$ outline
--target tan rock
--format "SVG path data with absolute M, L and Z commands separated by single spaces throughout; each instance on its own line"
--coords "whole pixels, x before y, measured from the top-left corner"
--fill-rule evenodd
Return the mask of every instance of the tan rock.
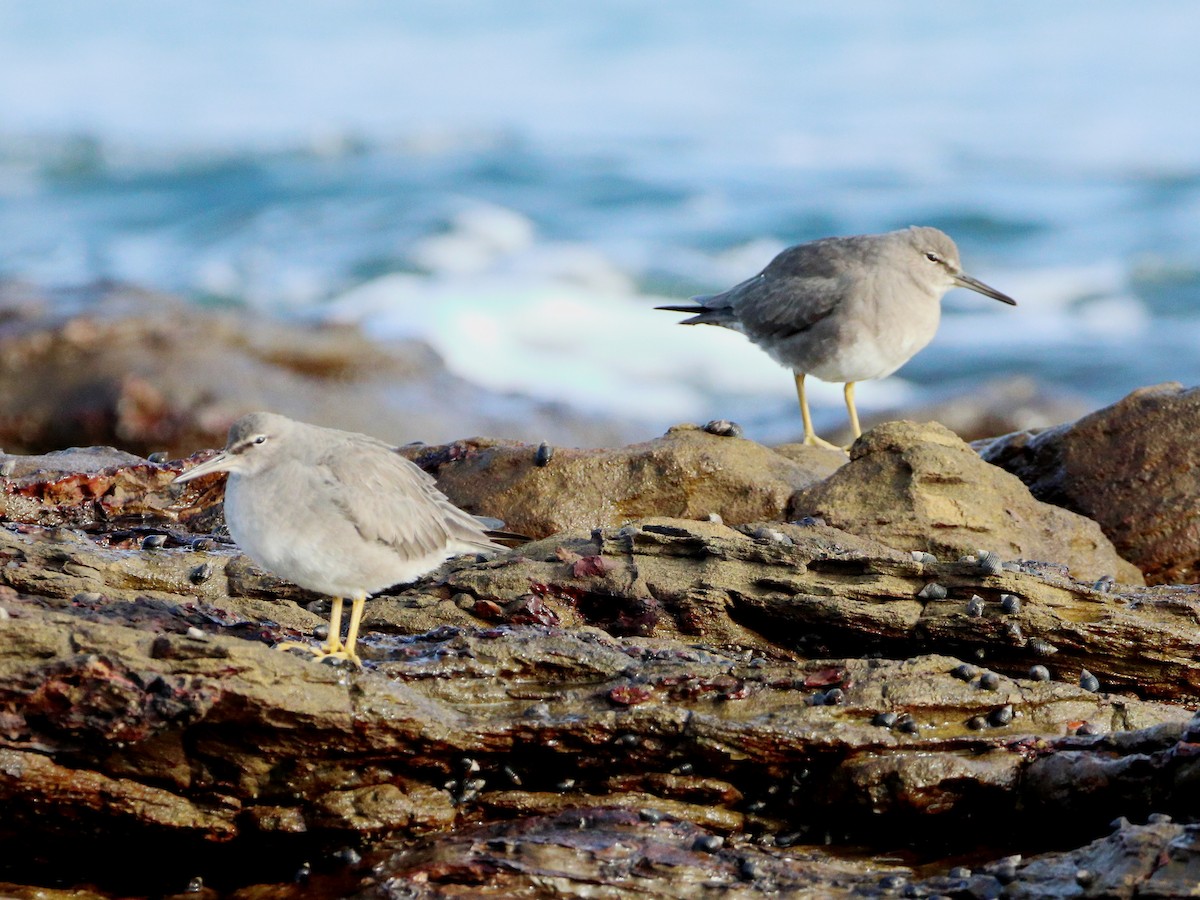
M 749 440 L 711 434 L 693 425 L 680 425 L 655 440 L 614 449 L 584 450 L 556 447 L 545 465 L 539 465 L 537 446 L 478 438 L 438 447 L 407 449 L 408 456 L 438 477 L 439 487 L 457 504 L 475 514 L 502 518 L 506 528 L 535 538 L 573 529 L 615 525 L 652 515 L 695 519 L 718 515 L 728 525 L 783 519 L 792 492 L 821 480 L 846 461 L 843 453 L 812 448 L 788 457 Z
M 1123 556 L 1139 567 L 1150 584 L 1200 582 L 1200 452 L 1200 388 L 1184 389 L 1179 383 L 1169 383 L 1136 390 L 1121 401 L 1068 424 L 1037 433 L 1023 432 L 998 438 L 981 449 L 982 458 L 1017 475 L 1040 500 L 1070 509 L 1096 521 Z
M 954 557 L 986 548 L 1005 559 L 1023 558 L 1065 564 L 1076 578 L 1093 580 L 1109 575 L 1124 583 L 1142 584 L 1138 569 L 1120 557 L 1095 522 L 1035 499 L 1020 480 L 986 463 L 966 444 L 942 425 L 897 422 L 883 425 L 865 434 L 851 449 L 851 462 L 821 483 L 800 491 L 793 500 L 792 517 L 814 516 L 852 533 L 868 536 L 899 549 L 927 551 L 941 557 Z

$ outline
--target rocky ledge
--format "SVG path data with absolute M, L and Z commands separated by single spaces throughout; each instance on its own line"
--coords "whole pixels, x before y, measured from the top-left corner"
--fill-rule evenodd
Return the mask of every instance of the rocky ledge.
M 1128 449 L 1086 420 L 1044 435 L 1006 436 L 978 453 L 941 426 L 896 422 L 870 430 L 846 456 L 800 447 L 763 448 L 724 426 L 676 428 L 660 439 L 619 449 L 582 451 L 479 439 L 405 449 L 458 503 L 535 539 L 496 560 L 458 560 L 427 580 L 368 603 L 361 670 L 321 665 L 272 645 L 314 638 L 328 604 L 257 569 L 221 535 L 219 478 L 171 486 L 189 460 L 153 461 L 103 448 L 0 458 L 0 842 L 0 892 L 10 896 L 99 897 L 181 893 L 246 897 L 727 896 L 1167 897 L 1194 890 L 1200 866 L 1194 815 L 1200 774 L 1198 587 L 1165 582 L 1197 559 L 1196 529 L 1162 527 L 1155 503 L 1127 503 L 1122 517 L 1087 517 L 1073 481 L 1131 472 Z M 1137 485 L 1172 484 L 1174 508 L 1195 510 L 1200 488 L 1177 471 L 1198 421 L 1188 393 L 1171 387 L 1140 393 L 1095 416 L 1155 416 L 1167 400 L 1178 428 L 1155 431 Z M 1120 555 L 1140 529 L 1156 535 L 1152 555 Z M 1089 458 L 1088 473 L 1064 461 Z

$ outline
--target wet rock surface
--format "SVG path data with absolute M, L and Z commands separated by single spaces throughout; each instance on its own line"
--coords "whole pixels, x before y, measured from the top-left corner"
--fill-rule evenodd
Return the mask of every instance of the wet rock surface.
M 1200 449 L 1195 438 L 1200 429 L 1200 389 L 1168 384 L 1140 389 L 1118 403 L 1067 424 L 1041 431 L 1010 434 L 979 445 L 984 459 L 1017 475 L 1039 499 L 1073 510 L 1097 522 L 1122 556 L 1140 567 L 1150 583 L 1192 583 L 1200 580 Z
M 20 460 L 1 478 L 0 586 L 0 893 L 54 898 L 54 885 L 88 884 L 96 897 L 175 894 L 252 897 L 673 896 L 1175 896 L 1194 874 L 1197 794 L 1200 588 L 1184 585 L 1139 586 L 1099 539 L 1088 558 L 1073 539 L 1046 542 L 1046 520 L 1077 528 L 1079 516 L 1052 519 L 1009 475 L 992 484 L 958 439 L 935 428 L 902 423 L 865 434 L 846 466 L 793 449 L 779 453 L 726 434 L 683 428 L 646 445 L 590 454 L 479 440 L 407 451 L 481 507 L 489 472 L 504 502 L 483 509 L 540 538 L 492 561 L 456 560 L 419 584 L 389 591 L 366 604 L 361 670 L 316 664 L 303 652 L 273 649 L 286 640 L 313 641 L 329 603 L 259 570 L 221 535 L 220 480 L 169 486 L 190 460 L 153 462 L 100 450 Z M 563 514 L 544 500 L 578 485 Z M 625 489 L 623 507 L 603 502 Z
M 933 876 L 894 860 L 878 863 L 811 845 L 777 847 L 771 843 L 734 838 L 712 852 L 699 847 L 695 828 L 674 818 L 652 821 L 603 809 L 581 809 L 553 820 L 526 820 L 464 829 L 452 839 L 413 842 L 379 861 L 370 886 L 353 896 L 362 900 L 393 897 L 516 896 L 551 890 L 558 896 L 586 896 L 595 883 L 612 885 L 608 897 L 780 896 L 806 898 L 922 897 L 1009 898 L 1052 900 L 1065 897 L 1168 898 L 1194 896 L 1200 876 L 1200 829 L 1161 818 L 1145 826 L 1121 822 L 1113 833 L 1075 850 L 1027 858 L 1013 854 L 972 868 L 959 865 Z

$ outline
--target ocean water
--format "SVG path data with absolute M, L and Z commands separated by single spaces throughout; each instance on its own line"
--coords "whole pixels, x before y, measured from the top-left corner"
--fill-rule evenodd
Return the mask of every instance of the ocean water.
M 966 291 L 951 292 L 937 340 L 892 378 L 859 386 L 863 411 L 926 402 L 1020 373 L 1100 406 L 1141 385 L 1168 380 L 1200 383 L 1200 116 L 1195 115 L 1200 7 L 1186 2 L 966 5 L 869 2 L 835 5 L 701 0 L 679 3 L 315 2 L 185 5 L 127 1 L 36 4 L 0 0 L 0 275 L 53 287 L 111 278 L 180 293 L 202 304 L 243 305 L 281 316 L 357 322 L 379 339 L 415 335 L 431 341 L 455 371 L 484 386 L 563 401 L 652 434 L 674 421 L 736 418 L 758 439 L 788 439 L 799 429 L 791 378 L 740 336 L 717 328 L 683 328 L 653 306 L 729 286 L 753 274 L 785 245 L 818 237 L 930 223 L 957 239 L 967 271 L 1018 299 L 1015 310 Z M 817 386 L 813 399 L 819 425 L 842 422 L 840 386 Z

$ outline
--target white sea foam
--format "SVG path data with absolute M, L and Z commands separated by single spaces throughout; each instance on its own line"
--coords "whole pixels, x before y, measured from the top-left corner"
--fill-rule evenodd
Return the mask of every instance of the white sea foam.
M 702 415 L 706 396 L 717 386 L 729 393 L 760 393 L 773 381 L 785 386 L 780 369 L 737 335 L 696 328 L 694 334 L 675 335 L 672 316 L 652 309 L 667 298 L 604 292 L 569 283 L 499 276 L 458 278 L 390 275 L 351 289 L 328 306 L 329 315 L 339 321 L 357 321 L 381 339 L 419 336 L 431 342 L 457 374 L 498 389 L 520 391 L 539 398 L 565 400 L 577 406 L 638 419 L 676 419 Z
M 433 272 L 450 275 L 468 275 L 486 271 L 504 256 L 529 249 L 534 240 L 534 226 L 528 218 L 513 210 L 489 204 L 474 204 L 457 213 L 447 231 L 422 238 L 413 246 L 410 256 L 417 265 Z
M 655 423 L 746 415 L 753 419 L 779 409 L 789 410 L 787 431 L 794 428 L 794 386 L 788 373 L 742 336 L 721 327 L 679 327 L 680 314 L 655 310 L 655 306 L 681 300 L 636 292 L 631 281 L 593 249 L 525 240 L 510 242 L 506 253 L 497 251 L 491 237 L 460 225 L 445 238 L 462 242 L 472 235 L 488 248 L 487 267 L 464 273 L 454 262 L 432 275 L 392 274 L 355 286 L 324 306 L 324 315 L 335 321 L 359 323 L 378 338 L 420 337 L 431 342 L 454 372 L 476 382 L 626 418 Z M 900 379 L 890 379 L 860 392 L 864 411 L 898 405 L 914 398 L 913 389 Z M 773 243 L 739 249 L 715 266 L 733 265 L 744 278 L 742 256 L 755 258 L 755 270 L 777 250 Z M 815 410 L 842 406 L 842 386 L 812 382 L 810 396 Z M 512 224 L 510 218 L 496 215 L 490 221 Z M 479 261 L 484 254 L 468 253 Z

